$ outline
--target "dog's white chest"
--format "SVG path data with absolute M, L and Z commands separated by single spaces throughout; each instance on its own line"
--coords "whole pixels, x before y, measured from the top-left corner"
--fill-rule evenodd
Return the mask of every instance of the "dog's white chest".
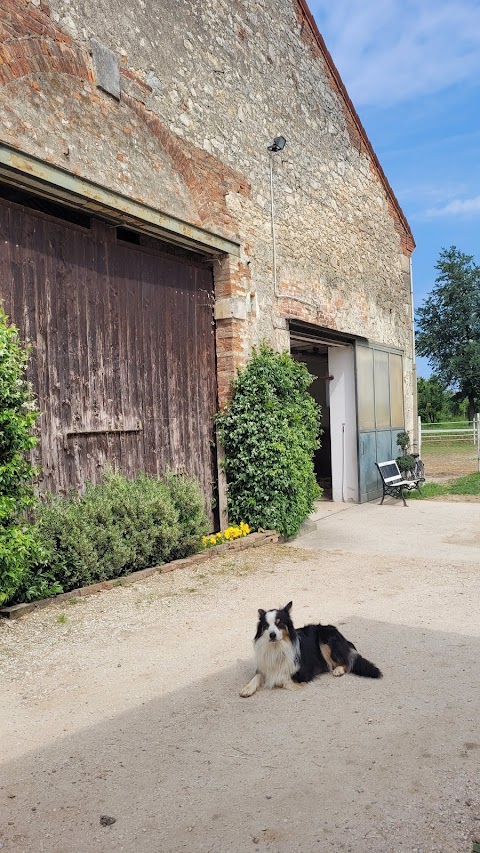
M 276 642 L 270 642 L 262 636 L 255 644 L 255 654 L 257 669 L 265 678 L 265 687 L 269 688 L 280 687 L 290 680 L 292 676 L 299 668 L 299 649 L 291 643 L 284 640 Z

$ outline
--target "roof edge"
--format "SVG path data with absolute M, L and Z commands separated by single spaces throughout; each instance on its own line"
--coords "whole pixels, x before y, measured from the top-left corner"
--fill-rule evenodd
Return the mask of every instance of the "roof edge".
M 359 134 L 370 156 L 392 206 L 398 216 L 405 233 L 405 242 L 403 247 L 409 255 L 416 246 L 413 235 L 406 217 L 385 174 L 351 99 L 344 84 L 337 68 L 314 19 L 306 0 L 294 0 L 301 11 L 311 30 L 312 34 L 327 65 L 329 71 L 343 99 Z

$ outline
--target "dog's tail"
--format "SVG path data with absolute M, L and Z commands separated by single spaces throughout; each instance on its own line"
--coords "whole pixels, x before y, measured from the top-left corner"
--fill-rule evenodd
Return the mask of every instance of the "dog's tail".
M 382 678 L 383 674 L 378 667 L 357 653 L 354 657 L 351 667 L 350 672 L 356 675 L 375 679 Z

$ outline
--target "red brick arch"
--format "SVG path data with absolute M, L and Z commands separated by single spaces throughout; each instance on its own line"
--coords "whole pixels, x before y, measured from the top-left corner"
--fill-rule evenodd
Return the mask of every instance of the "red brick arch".
M 242 175 L 231 169 L 212 155 L 175 135 L 155 114 L 145 108 L 144 104 L 130 96 L 122 94 L 122 100 L 146 125 L 151 133 L 156 137 L 178 171 L 191 194 L 197 210 L 200 223 L 217 229 L 227 236 L 235 236 L 236 226 L 226 206 L 225 197 L 228 192 L 235 192 L 248 197 L 250 190 L 250 185 Z
M 8 85 L 8 83 L 33 74 L 54 72 L 67 74 L 87 80 L 93 80 L 93 73 L 88 53 L 74 44 L 71 38 L 52 22 L 47 5 L 42 2 L 39 8 L 24 0 L 1 0 L 0 17 L 0 85 Z
M 28 37 L 18 37 L 3 43 L 0 47 L 0 85 L 5 85 L 30 75 L 50 73 L 61 73 L 70 75 L 84 80 L 93 81 L 93 73 L 89 60 L 88 54 L 63 40 L 57 40 L 49 36 L 32 36 Z
M 53 23 L 45 5 L 38 8 L 23 0 L 1 0 L 0 21 L 0 87 L 27 78 L 34 89 L 41 83 L 35 78 L 40 75 L 62 74 L 86 81 L 94 87 L 95 83 L 94 71 L 88 51 L 85 47 L 77 45 Z M 178 171 L 191 195 L 198 217 L 197 222 L 229 235 L 235 234 L 236 227 L 227 208 L 225 197 L 229 191 L 249 194 L 250 188 L 244 178 L 201 149 L 175 135 L 155 114 L 145 108 L 143 102 L 122 92 L 121 104 L 133 112 L 157 139 L 172 163 L 172 167 Z M 122 74 L 136 81 L 141 87 L 150 89 L 140 80 L 122 67 Z

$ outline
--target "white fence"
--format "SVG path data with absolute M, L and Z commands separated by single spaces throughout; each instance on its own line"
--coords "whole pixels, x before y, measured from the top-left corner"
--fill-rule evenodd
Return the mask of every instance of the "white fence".
M 472 421 L 455 421 L 432 423 L 424 424 L 419 416 L 418 421 L 419 453 L 421 456 L 422 441 L 425 440 L 431 446 L 436 444 L 445 443 L 471 444 L 475 450 L 477 458 L 478 468 L 480 472 L 480 415 L 478 412 Z

